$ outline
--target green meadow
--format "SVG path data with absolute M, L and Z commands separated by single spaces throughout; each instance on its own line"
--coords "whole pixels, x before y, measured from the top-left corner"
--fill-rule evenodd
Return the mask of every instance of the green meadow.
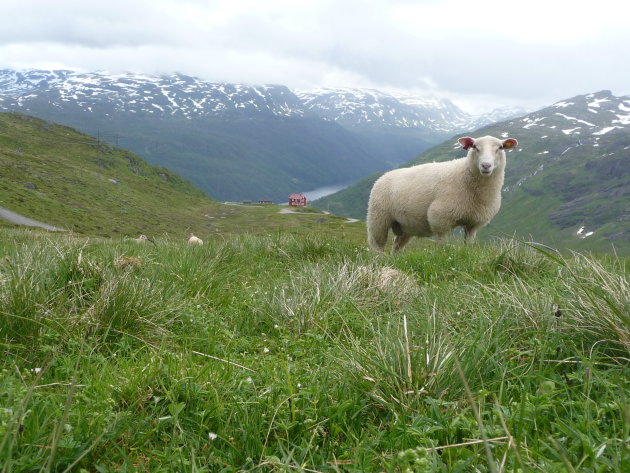
M 5 226 L 0 229 L 0 473 L 15 472 L 630 472 L 630 290 L 627 258 L 558 253 L 549 248 L 507 239 L 465 245 L 453 239 L 442 246 L 425 240 L 396 255 L 378 255 L 366 248 L 362 224 L 353 227 L 340 221 L 331 227 L 321 221 L 292 230 L 261 227 L 254 234 L 206 236 L 203 247 L 188 247 L 183 236 L 156 235 L 150 242 L 46 232 Z M 315 218 L 308 215 L 277 215 L 281 218 Z

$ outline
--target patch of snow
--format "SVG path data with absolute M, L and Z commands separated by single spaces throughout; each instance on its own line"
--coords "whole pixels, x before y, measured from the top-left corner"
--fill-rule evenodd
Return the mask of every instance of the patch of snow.
M 593 135 L 603 135 L 617 128 L 622 128 L 617 126 L 612 126 L 610 127 L 606 127 L 601 130 L 597 132 L 594 132 Z
M 561 113 L 556 112 L 555 116 L 556 115 L 561 116 L 569 120 L 576 121 L 576 122 L 585 124 L 589 126 L 595 127 L 596 125 L 577 118 L 575 117 L 568 116 Z
M 579 131 L 575 131 L 581 129 L 581 127 L 575 127 L 577 128 L 562 130 L 562 131 L 565 135 L 578 134 L 579 134 Z
M 553 107 L 558 108 L 565 108 L 571 105 L 575 105 L 574 104 L 573 102 L 566 102 L 562 101 L 553 105 Z
M 617 115 L 618 120 L 613 120 L 612 123 L 619 123 L 623 125 L 630 125 L 630 115 Z
M 599 108 L 601 104 L 599 103 L 611 101 L 607 98 L 603 98 L 601 99 L 597 99 L 587 104 L 588 107 Z
M 584 225 L 580 227 L 576 233 L 576 236 L 581 239 L 583 239 L 592 236 L 594 233 L 594 231 L 588 231 L 587 233 Z

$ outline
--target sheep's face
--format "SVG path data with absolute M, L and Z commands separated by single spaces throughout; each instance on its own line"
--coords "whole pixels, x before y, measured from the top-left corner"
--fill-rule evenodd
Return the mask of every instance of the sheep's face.
M 463 137 L 458 140 L 464 149 L 468 151 L 468 157 L 471 162 L 471 166 L 478 171 L 483 176 L 490 176 L 495 172 L 501 172 L 505 167 L 505 154 L 504 150 L 514 148 L 517 144 L 517 140 L 509 138 L 502 140 L 489 136 L 480 138 L 475 139 L 468 137 Z

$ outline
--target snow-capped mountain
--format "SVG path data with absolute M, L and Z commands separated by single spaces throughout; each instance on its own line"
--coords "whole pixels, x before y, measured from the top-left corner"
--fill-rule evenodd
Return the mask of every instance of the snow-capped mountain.
M 365 125 L 423 129 L 446 135 L 466 131 L 472 131 L 487 125 L 527 114 L 526 110 L 519 107 L 503 107 L 481 115 L 471 115 L 461 110 L 449 100 L 432 97 L 419 97 L 387 94 L 376 90 L 362 89 L 324 89 L 304 91 L 296 91 L 296 95 L 302 100 L 306 109 L 317 114 L 322 118 L 336 121 L 350 126 Z
M 473 131 L 490 125 L 526 115 L 531 111 L 521 107 L 511 106 L 506 106 L 495 109 L 490 112 L 480 115 L 470 117 L 468 121 L 462 123 L 460 129 L 463 130 Z
M 288 88 L 283 86 L 250 86 L 241 84 L 211 83 L 180 74 L 172 75 L 151 76 L 131 73 L 111 75 L 103 73 L 76 73 L 69 71 L 22 71 L 1 70 L 0 75 L 0 95 L 13 98 L 28 111 L 29 102 L 38 98 L 40 94 L 46 93 L 52 106 L 60 106 L 70 103 L 86 111 L 92 111 L 96 108 L 107 107 L 113 113 L 129 113 L 160 115 L 179 115 L 187 118 L 243 112 L 268 113 L 278 116 L 303 116 L 302 104 Z
M 630 97 L 615 97 L 608 89 L 599 92 L 585 95 L 577 96 L 567 100 L 561 101 L 539 111 L 523 117 L 515 123 L 521 123 L 523 129 L 549 132 L 587 139 L 591 141 L 597 141 L 599 137 L 615 130 L 623 130 L 630 131 Z
M 450 133 L 471 118 L 451 102 L 443 99 L 395 96 L 374 90 L 362 89 L 316 89 L 307 91 L 296 91 L 296 95 L 300 98 L 307 110 L 325 119 L 333 120 L 346 125 L 361 125 L 384 126 L 425 129 L 440 133 Z
M 254 113 L 269 114 L 280 117 L 311 116 L 333 121 L 345 126 L 391 126 L 447 135 L 462 130 L 472 130 L 502 120 L 524 114 L 524 110 L 511 108 L 498 109 L 488 114 L 473 116 L 464 112 L 447 99 L 393 95 L 369 89 L 321 89 L 292 91 L 281 85 L 258 86 L 226 83 L 214 83 L 181 74 L 165 75 L 82 73 L 64 70 L 30 70 L 24 71 L 0 70 L 0 106 L 5 109 L 17 106 L 28 113 L 30 104 L 45 95 L 51 106 L 60 107 L 70 105 L 91 112 L 98 108 L 107 108 L 107 114 L 126 113 L 179 116 L 186 118 Z
M 44 70 L 34 70 L 18 71 L 6 69 L 0 71 L 0 94 L 4 95 L 21 94 L 44 89 L 51 85 L 63 82 L 67 76 L 73 74 L 73 71 L 63 70 L 56 70 L 52 71 Z

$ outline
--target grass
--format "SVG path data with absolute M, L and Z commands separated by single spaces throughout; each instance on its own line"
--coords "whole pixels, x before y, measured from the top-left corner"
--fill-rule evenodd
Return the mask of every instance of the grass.
M 476 245 L 418 243 L 399 255 L 375 255 L 353 236 L 343 239 L 337 234 L 275 232 L 208 239 L 203 247 L 187 247 L 180 238 L 157 237 L 152 245 L 2 227 L 0 251 L 0 472 L 130 471 L 251 472 L 541 472 L 626 472 L 630 464 L 630 292 L 626 258 L 561 255 L 547 248 L 508 240 Z

